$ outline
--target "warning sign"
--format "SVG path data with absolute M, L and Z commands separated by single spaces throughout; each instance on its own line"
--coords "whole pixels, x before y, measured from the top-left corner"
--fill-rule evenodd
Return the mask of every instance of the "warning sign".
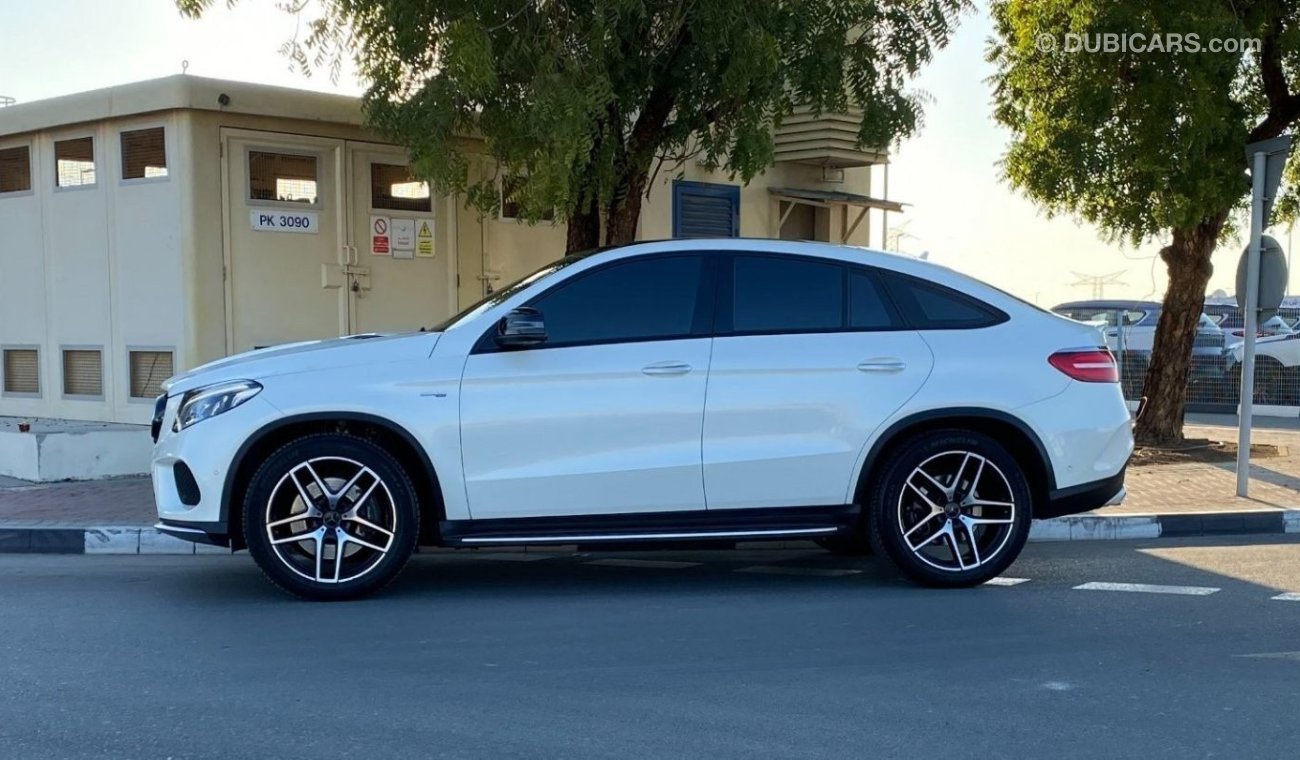
M 373 255 L 391 255 L 391 249 L 389 231 L 390 222 L 387 217 L 371 216 L 371 222 L 372 234 L 371 251 Z
M 416 238 L 416 255 L 420 257 L 434 257 L 433 234 L 433 221 L 429 220 L 424 220 L 419 222 Z

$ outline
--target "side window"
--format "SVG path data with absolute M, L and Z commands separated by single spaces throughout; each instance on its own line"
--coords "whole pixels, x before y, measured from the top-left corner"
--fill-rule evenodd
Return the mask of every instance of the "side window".
M 974 298 L 942 286 L 912 277 L 891 273 L 885 276 L 890 292 L 908 324 L 917 329 L 967 329 L 991 326 L 1006 320 L 1006 315 Z
M 796 258 L 738 256 L 734 259 L 732 305 L 732 331 L 737 333 L 756 332 L 792 332 L 842 329 L 844 322 L 844 267 L 837 264 L 823 263 Z
M 692 334 L 703 268 L 700 256 L 674 256 L 635 260 L 614 265 L 560 285 L 531 304 L 542 312 L 546 326 L 548 346 L 679 338 Z
M 849 300 L 849 327 L 856 329 L 872 329 L 881 330 L 894 328 L 899 326 L 888 305 L 887 298 L 878 279 L 869 272 L 862 270 L 853 270 L 850 275 Z

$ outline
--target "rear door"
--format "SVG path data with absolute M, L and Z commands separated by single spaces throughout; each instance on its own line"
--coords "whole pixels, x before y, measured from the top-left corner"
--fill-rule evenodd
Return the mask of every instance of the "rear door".
M 738 254 L 723 269 L 719 286 L 717 333 L 714 340 L 704 418 L 703 463 L 706 501 L 709 509 L 837 505 L 844 501 L 858 456 L 874 430 L 922 387 L 933 365 L 932 353 L 917 332 L 904 328 L 872 270 L 829 260 L 786 255 Z

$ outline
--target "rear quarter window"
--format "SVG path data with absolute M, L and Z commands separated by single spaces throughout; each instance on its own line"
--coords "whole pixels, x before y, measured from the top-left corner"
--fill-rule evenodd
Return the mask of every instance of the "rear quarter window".
M 937 284 L 894 272 L 885 274 L 886 287 L 906 322 L 914 329 L 973 329 L 991 326 L 1004 322 L 1009 318 L 1004 312 L 971 296 Z

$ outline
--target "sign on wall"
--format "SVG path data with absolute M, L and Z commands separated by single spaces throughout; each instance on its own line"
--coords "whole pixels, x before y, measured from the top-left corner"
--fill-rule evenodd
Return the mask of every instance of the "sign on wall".
M 249 211 L 251 229 L 255 231 L 284 232 L 318 234 L 320 229 L 318 212 L 270 208 L 254 208 Z
M 434 257 L 433 236 L 433 220 L 423 220 L 419 222 L 416 238 L 416 255 L 420 257 L 429 258 Z
M 415 243 L 416 223 L 414 219 L 392 218 L 391 225 L 392 247 L 394 251 L 414 251 Z
M 390 221 L 387 217 L 371 216 L 371 254 L 376 255 L 391 255 L 390 234 Z

